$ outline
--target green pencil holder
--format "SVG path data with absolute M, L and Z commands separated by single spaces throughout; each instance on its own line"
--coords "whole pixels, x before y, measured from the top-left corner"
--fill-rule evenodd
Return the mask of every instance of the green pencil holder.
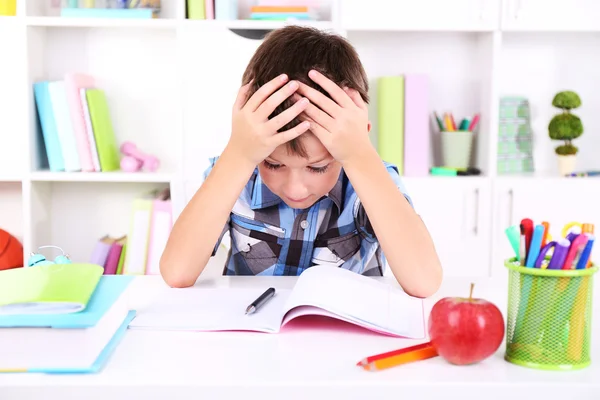
M 591 364 L 591 336 L 593 276 L 599 269 L 594 263 L 586 269 L 574 270 L 553 270 L 521 267 L 516 258 L 505 260 L 505 266 L 509 272 L 508 305 L 506 327 L 506 343 L 505 360 L 518 365 L 543 370 L 575 370 L 585 368 Z

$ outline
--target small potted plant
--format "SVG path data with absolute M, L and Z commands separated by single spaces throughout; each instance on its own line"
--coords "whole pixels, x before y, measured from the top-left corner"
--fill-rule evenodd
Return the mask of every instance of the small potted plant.
M 581 100 L 577 93 L 570 91 L 561 91 L 555 95 L 552 102 L 552 106 L 562 109 L 562 113 L 555 115 L 551 120 L 548 127 L 550 139 L 563 141 L 564 143 L 555 149 L 558 160 L 559 173 L 563 176 L 572 173 L 575 169 L 578 148 L 572 144 L 572 140 L 580 137 L 583 133 L 583 126 L 579 117 L 570 111 L 581 106 Z

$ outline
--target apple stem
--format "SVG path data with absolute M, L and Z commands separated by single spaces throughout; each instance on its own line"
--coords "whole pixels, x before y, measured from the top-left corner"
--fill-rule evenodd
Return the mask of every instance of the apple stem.
M 470 289 L 469 300 L 470 301 L 472 301 L 472 297 L 474 288 L 474 283 L 471 283 Z

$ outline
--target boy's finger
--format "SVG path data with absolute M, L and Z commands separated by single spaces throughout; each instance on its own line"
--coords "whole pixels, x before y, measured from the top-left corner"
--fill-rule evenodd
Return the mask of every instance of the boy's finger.
M 247 95 L 249 91 L 252 81 L 250 81 L 250 82 L 242 86 L 238 91 L 238 93 L 234 103 L 234 109 L 237 110 L 241 109 L 243 107 L 247 100 Z
M 311 103 L 316 105 L 332 117 L 335 118 L 336 115 L 338 115 L 339 107 L 334 101 L 326 96 L 322 93 L 315 89 L 301 82 L 298 92 L 309 99 Z
M 344 90 L 357 106 L 361 109 L 365 111 L 369 110 L 366 104 L 360 95 L 356 90 L 349 88 L 345 88 Z
M 272 93 L 283 85 L 287 82 L 288 78 L 286 74 L 282 74 L 268 82 L 262 86 L 251 96 L 246 105 L 249 109 L 249 111 L 254 112 Z
M 311 70 L 308 75 L 314 82 L 318 84 L 329 93 L 336 103 L 345 108 L 353 105 L 352 101 L 346 93 L 335 83 L 319 72 L 315 70 Z
M 266 120 L 281 103 L 292 95 L 298 88 L 298 81 L 292 81 L 291 82 L 278 90 L 274 93 L 269 96 L 258 108 L 255 112 L 260 120 L 262 121 Z
M 286 131 L 275 134 L 273 138 L 275 141 L 276 145 L 281 145 L 288 142 L 306 132 L 310 127 L 310 123 L 307 121 L 305 121 L 300 124 Z
M 297 101 L 290 107 L 271 119 L 267 124 L 270 131 L 274 132 L 280 129 L 300 114 L 307 106 L 309 102 L 307 98 L 302 98 L 301 100 Z
M 313 104 L 308 104 L 305 110 L 304 109 L 304 114 L 308 116 L 312 120 L 316 122 L 323 127 L 329 131 L 333 129 L 335 123 L 333 118 L 326 113 L 321 110 Z
M 327 141 L 327 140 L 331 135 L 331 133 L 321 125 L 304 114 L 300 117 L 310 123 L 310 130 L 324 145 Z

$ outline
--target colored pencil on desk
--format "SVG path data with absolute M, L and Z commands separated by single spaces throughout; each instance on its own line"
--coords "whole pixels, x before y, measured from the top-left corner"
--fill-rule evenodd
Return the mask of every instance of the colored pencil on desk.
M 372 356 L 364 358 L 357 363 L 357 366 L 359 366 L 366 370 L 373 371 L 385 369 L 404 364 L 436 357 L 438 355 L 431 342 L 421 344 Z
M 468 128 L 469 131 L 473 131 L 479 121 L 480 117 L 480 115 L 479 113 L 475 114 L 475 115 Z

